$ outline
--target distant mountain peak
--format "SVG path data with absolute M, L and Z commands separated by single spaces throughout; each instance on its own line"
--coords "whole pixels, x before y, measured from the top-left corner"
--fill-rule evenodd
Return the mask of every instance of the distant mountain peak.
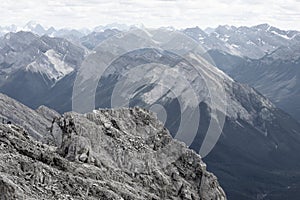
M 260 29 L 266 31 L 268 31 L 272 26 L 266 23 L 262 23 L 264 24 L 260 24 L 252 27 L 253 28 Z
M 34 21 L 31 21 L 27 23 L 22 29 L 24 31 L 29 31 L 39 35 L 42 35 L 46 33 L 46 31 L 43 26 Z
M 30 27 L 35 27 L 39 24 L 35 21 L 32 20 L 28 22 L 25 26 Z

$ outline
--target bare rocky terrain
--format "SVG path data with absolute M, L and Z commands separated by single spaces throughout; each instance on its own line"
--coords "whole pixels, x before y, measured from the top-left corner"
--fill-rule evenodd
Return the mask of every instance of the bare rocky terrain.
M 3 95 L 1 98 L 3 102 L 14 102 L 14 108 L 22 106 L 22 113 L 32 114 L 31 122 L 36 122 L 37 126 L 29 126 L 40 130 L 40 121 L 48 123 L 50 115 L 55 118 L 46 128 L 47 132 L 41 133 L 37 138 L 33 130 L 28 131 L 16 123 L 23 121 L 16 118 L 22 118 L 23 114 L 15 114 L 13 120 L 2 112 L 1 116 L 6 118 L 6 123 L 0 124 L 0 199 L 112 199 L 152 199 L 221 200 L 225 200 L 226 196 L 214 175 L 206 171 L 206 166 L 198 154 L 187 148 L 184 144 L 173 139 L 169 133 L 157 119 L 154 114 L 140 108 L 109 110 L 96 110 L 92 113 L 80 114 L 70 112 L 60 116 L 46 107 L 42 107 L 34 111 Z

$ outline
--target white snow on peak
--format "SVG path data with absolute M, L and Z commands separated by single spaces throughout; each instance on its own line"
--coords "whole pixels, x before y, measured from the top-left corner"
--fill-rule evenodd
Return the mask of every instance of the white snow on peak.
M 205 39 L 205 37 L 204 37 L 200 34 L 199 33 L 198 40 L 201 41 Z
M 247 43 L 247 45 L 255 45 L 253 46 L 257 45 L 250 40 L 248 40 Z
M 270 32 L 285 39 L 290 40 L 291 38 L 286 35 L 279 34 L 279 33 L 275 31 L 272 31 Z
M 228 42 L 228 41 L 230 37 L 230 36 L 226 34 L 222 36 L 218 35 L 220 36 L 218 36 L 220 40 L 222 40 L 224 42 Z
M 233 55 L 242 56 L 242 54 L 238 49 L 241 47 L 235 44 L 231 44 L 225 43 L 225 45 L 228 49 L 231 54 Z

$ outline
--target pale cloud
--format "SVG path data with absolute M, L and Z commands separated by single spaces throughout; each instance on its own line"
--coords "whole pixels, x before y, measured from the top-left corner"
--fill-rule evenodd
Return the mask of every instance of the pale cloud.
M 300 0 L 279 0 L 275 1 L 267 0 L 263 1 L 255 0 L 209 0 L 205 1 L 201 0 L 197 1 L 187 0 L 167 0 L 145 1 L 122 0 L 118 1 L 100 0 L 50 0 L 46 1 L 34 0 L 18 0 L 14 1 L 8 0 L 2 0 L 0 10 L 0 25 L 7 25 L 11 24 L 22 25 L 31 20 L 34 20 L 46 26 L 65 27 L 72 27 L 76 28 L 97 26 L 115 22 L 130 24 L 143 24 L 149 27 L 172 26 L 179 28 L 197 26 L 204 28 L 209 26 L 214 27 L 221 24 L 226 24 L 239 26 L 242 25 L 254 25 L 262 23 L 269 23 L 275 26 L 286 29 L 300 29 Z

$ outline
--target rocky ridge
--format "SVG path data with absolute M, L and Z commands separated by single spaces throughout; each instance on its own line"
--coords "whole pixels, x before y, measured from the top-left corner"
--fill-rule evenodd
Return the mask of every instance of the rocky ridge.
M 1 199 L 191 199 L 199 199 L 208 200 L 212 199 L 225 200 L 226 196 L 214 175 L 206 171 L 206 166 L 195 152 L 187 148 L 184 144 L 172 139 L 169 133 L 157 119 L 155 115 L 141 108 L 131 108 L 133 109 L 97 110 L 92 113 L 80 114 L 71 112 L 55 117 L 47 135 L 43 137 L 43 142 L 35 140 L 31 134 L 17 124 L 0 124 L 0 189 Z M 50 113 L 51 109 L 41 108 L 43 114 Z

